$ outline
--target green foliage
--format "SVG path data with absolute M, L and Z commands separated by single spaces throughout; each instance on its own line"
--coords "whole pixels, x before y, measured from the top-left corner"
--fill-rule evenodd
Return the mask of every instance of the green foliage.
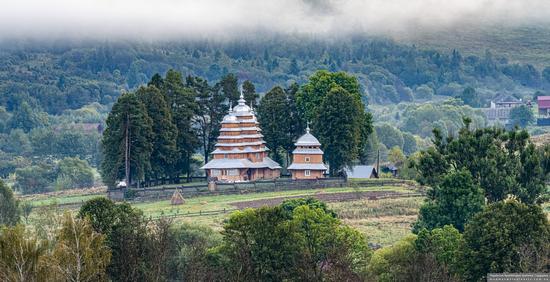
M 483 211 L 474 216 L 465 228 L 464 237 L 463 255 L 460 259 L 464 278 L 470 281 L 478 281 L 484 279 L 487 273 L 497 273 L 542 272 L 547 270 L 548 260 L 550 253 L 550 225 L 546 216 L 540 207 L 532 205 L 526 205 L 513 200 L 508 200 L 491 204 Z
M 407 132 L 405 132 L 401 135 L 403 135 L 403 151 L 405 155 L 410 155 L 414 153 L 418 150 L 418 147 L 416 139 L 413 135 Z
M 58 130 L 51 128 L 40 128 L 32 130 L 29 134 L 30 142 L 32 146 L 32 151 L 33 155 L 43 158 L 52 157 L 58 158 L 73 157 L 77 157 L 88 160 L 95 165 L 99 165 L 100 153 L 100 144 L 101 136 L 97 131 L 90 132 L 79 130 L 69 127 L 62 127 Z
M 411 268 L 416 262 L 416 250 L 415 245 L 416 235 L 410 235 L 395 243 L 393 246 L 380 249 L 374 252 L 368 266 L 369 275 L 373 277 L 374 280 L 383 282 L 386 281 L 415 281 Z
M 360 86 L 357 78 L 349 75 L 344 72 L 340 72 L 332 73 L 326 70 L 322 70 L 316 72 L 310 76 L 307 83 L 302 86 L 297 94 L 297 103 L 298 107 L 304 114 L 304 115 L 307 120 L 314 120 L 324 112 L 319 109 L 326 96 L 337 86 L 341 87 L 345 91 L 360 102 L 361 98 Z
M 467 106 L 461 106 L 448 103 L 426 103 L 418 105 L 416 104 L 407 106 L 401 115 L 404 119 L 399 129 L 423 137 L 432 137 L 432 132 L 434 127 L 439 129 L 442 133 L 456 134 L 464 124 L 462 122 L 464 117 L 469 117 L 472 121 L 472 128 L 479 128 L 485 127 L 486 121 L 484 114 Z
M 434 94 L 434 90 L 430 87 L 429 86 L 424 84 L 417 87 L 415 91 L 415 99 L 424 100 L 430 100 L 432 99 Z
M 463 236 L 457 229 L 450 225 L 446 225 L 441 228 L 436 228 L 430 231 L 424 229 L 419 232 L 415 244 L 416 249 L 419 254 L 420 262 L 427 266 L 431 268 L 432 275 L 439 275 L 443 274 L 445 276 L 435 280 L 445 280 L 449 281 L 454 280 L 458 280 L 458 270 L 459 256 L 462 246 L 462 242 Z M 430 267 L 432 264 L 436 267 Z
M 55 269 L 57 276 L 56 280 L 73 281 L 107 281 L 106 270 L 110 260 L 111 254 L 110 250 L 105 244 L 105 236 L 94 231 L 86 219 L 74 219 L 70 213 L 65 213 L 61 229 L 58 232 L 54 249 L 52 255 L 53 264 L 57 266 Z
M 466 87 L 462 92 L 461 94 L 456 97 L 461 100 L 465 104 L 472 107 L 480 107 L 481 105 L 480 99 L 479 99 L 478 95 L 473 87 Z
M 369 134 L 372 132 L 372 123 L 370 114 L 364 113 L 364 107 L 357 96 L 353 95 L 340 86 L 334 86 L 323 99 L 318 109 L 318 115 L 315 120 L 313 129 L 320 142 L 325 153 L 325 160 L 329 163 L 330 175 L 338 175 L 346 167 L 351 165 L 353 161 L 358 158 L 364 147 L 364 142 Z
M 431 231 L 424 230 L 419 233 L 418 237 L 412 234 L 402 239 L 393 245 L 375 251 L 369 263 L 368 272 L 371 280 L 378 281 L 462 281 L 457 274 L 456 265 L 461 245 L 462 236 L 456 229 L 451 226 L 446 226 L 442 228 L 437 228 Z
M 94 174 L 91 167 L 89 165 L 85 160 L 81 160 L 77 158 L 65 158 L 58 163 L 58 167 L 57 184 L 60 184 L 55 187 L 59 189 L 82 188 L 88 188 L 94 186 Z
M 291 199 L 285 200 L 281 203 L 280 207 L 291 215 L 295 209 L 300 206 L 307 206 L 313 209 L 321 209 L 327 214 L 331 215 L 335 218 L 337 217 L 336 213 L 332 210 L 328 208 L 327 204 L 314 198 L 308 197 L 310 198 L 305 198 Z
M 169 260 L 173 257 L 169 228 L 169 224 L 162 220 L 149 225 L 141 210 L 131 207 L 128 203 L 114 204 L 111 200 L 96 198 L 85 203 L 80 210 L 78 216 L 89 219 L 92 226 L 96 232 L 100 232 L 106 236 L 106 241 L 112 253 L 111 261 L 107 269 L 110 279 L 117 281 L 149 281 L 157 279 L 167 279 L 167 267 Z
M 472 216 L 483 209 L 485 202 L 483 191 L 474 180 L 471 174 L 466 170 L 450 172 L 444 176 L 440 184 L 437 185 L 428 193 L 429 197 L 420 209 L 418 220 L 414 225 L 413 230 L 416 233 L 425 228 L 430 230 L 448 225 L 450 225 L 462 232 L 466 223 Z
M 54 166 L 45 164 L 41 164 L 39 165 L 35 165 L 16 169 L 15 173 L 16 175 L 16 181 L 14 187 L 14 189 L 19 191 L 24 194 L 40 193 L 43 192 L 53 191 L 55 187 L 53 184 L 57 178 L 55 173 Z
M 212 152 L 218 136 L 221 125 L 220 123 L 227 111 L 227 106 L 224 104 L 225 98 L 220 88 L 220 84 L 211 87 L 206 80 L 199 77 L 194 77 L 188 76 L 186 79 L 186 86 L 192 89 L 196 97 L 197 103 L 195 119 L 195 125 L 198 129 L 197 136 L 203 155 L 205 159 L 205 163 L 208 162 L 210 152 Z
M 388 160 L 395 166 L 399 168 L 401 168 L 405 162 L 406 160 L 406 158 L 402 151 L 398 146 L 393 146 L 395 147 L 391 148 L 388 154 Z
M 529 125 L 535 122 L 535 116 L 531 108 L 525 105 L 521 105 L 510 110 L 509 119 L 510 117 L 510 124 L 513 126 L 518 126 L 522 128 L 524 128 Z
M 48 281 L 54 278 L 52 270 L 47 257 L 48 243 L 37 239 L 35 235 L 27 236 L 23 225 L 18 225 L 14 227 L 3 227 L 0 231 L 0 280 L 5 281 Z
M 113 225 L 117 219 L 117 211 L 115 203 L 108 199 L 104 197 L 99 197 L 87 201 L 82 205 L 78 213 L 78 217 L 83 218 L 87 218 L 90 222 L 95 231 L 108 236 L 109 238 Z
M 171 233 L 174 239 L 174 243 L 177 254 L 170 263 L 173 268 L 175 273 L 171 273 L 171 277 L 175 280 L 179 280 L 184 279 L 190 281 L 219 281 L 229 278 L 223 276 L 224 272 L 219 270 L 213 271 L 213 268 L 218 268 L 215 248 L 221 244 L 221 236 L 216 232 L 207 227 L 184 224 L 172 228 Z
M 242 85 L 242 89 L 244 98 L 247 102 L 252 108 L 256 108 L 258 104 L 259 95 L 256 91 L 254 84 L 249 80 L 245 80 Z
M 172 173 L 174 177 L 182 173 L 191 174 L 191 157 L 198 145 L 198 140 L 193 128 L 193 120 L 195 112 L 199 109 L 195 99 L 195 92 L 191 89 L 184 86 L 184 82 L 181 73 L 177 72 L 173 70 L 169 70 L 166 75 L 161 88 L 161 92 L 166 96 L 166 100 L 170 107 L 173 123 L 177 131 L 176 143 L 177 147 L 177 157 L 175 160 L 175 165 Z M 162 169 L 161 162 L 156 164 L 156 169 Z M 168 134 L 161 130 L 153 134 Z M 165 140 L 170 139 L 165 137 Z M 168 128 L 164 128 L 166 131 Z
M 469 128 L 470 120 L 465 119 L 465 125 L 456 137 L 450 136 L 444 140 L 438 130 L 434 130 L 434 140 L 435 148 L 431 148 L 421 153 L 419 160 L 414 163 L 420 174 L 418 179 L 420 183 L 432 186 L 437 186 L 443 178 L 442 176 L 452 170 L 468 170 L 475 181 L 484 191 L 485 196 L 490 203 L 504 199 L 510 194 L 517 196 L 523 203 L 534 203 L 545 191 L 544 181 L 545 177 L 540 157 L 530 142 L 528 133 L 524 131 L 511 131 L 507 132 L 498 128 L 489 128 L 473 130 Z
M 383 144 L 388 148 L 399 147 L 401 150 L 404 146 L 404 138 L 402 133 L 396 128 L 388 124 L 385 123 L 380 125 L 375 126 L 375 130 L 379 141 Z
M 102 146 L 103 150 L 103 160 L 101 164 L 101 171 L 104 183 L 110 187 L 114 187 L 116 180 L 125 179 L 125 153 L 129 151 L 129 157 L 130 179 L 126 179 L 129 184 L 137 181 L 141 181 L 146 173 L 150 168 L 150 158 L 152 150 L 152 120 L 148 115 L 145 107 L 133 93 L 128 93 L 119 97 L 107 119 L 107 126 L 103 135 Z M 125 148 L 128 143 L 128 149 Z
M 24 100 L 17 108 L 14 113 L 10 120 L 10 128 L 15 129 L 20 129 L 28 133 L 31 129 L 44 126 L 48 124 L 48 119 L 46 114 L 32 109 L 32 107 Z
M 282 158 L 278 153 L 279 149 L 284 149 L 289 154 L 294 148 L 294 141 L 303 134 L 304 122 L 294 103 L 292 93 L 285 92 L 282 88 L 277 86 L 268 92 L 261 100 L 258 109 L 258 119 L 261 125 L 266 145 L 271 149 L 271 153 L 275 161 L 281 162 Z
M 20 218 L 20 212 L 19 201 L 15 198 L 12 190 L 0 180 L 0 226 L 4 225 L 11 226 L 15 225 L 19 222 Z
M 238 79 L 236 75 L 232 73 L 229 73 L 221 78 L 220 83 L 221 90 L 224 96 L 228 101 L 234 105 L 236 105 L 240 95 L 240 92 L 238 86 Z
M 152 124 L 152 138 L 151 142 L 153 148 L 150 161 L 151 163 L 151 171 L 146 172 L 146 177 L 156 179 L 167 175 L 171 172 L 170 167 L 174 166 L 177 155 L 177 149 L 176 140 L 178 131 L 172 120 L 172 112 L 165 100 L 165 96 L 155 87 L 140 87 L 136 92 L 137 97 L 147 110 L 147 115 L 151 118 Z M 173 98 L 170 100 L 177 100 Z
M 370 254 L 364 237 L 356 231 L 344 226 L 330 214 L 319 208 L 314 208 L 307 205 L 302 205 L 294 208 L 291 213 L 281 207 L 267 207 L 256 209 L 250 209 L 233 213 L 226 223 L 222 232 L 224 243 L 220 250 L 232 263 L 227 267 L 230 274 L 238 280 L 261 280 L 278 281 L 282 279 L 296 279 L 306 281 L 317 281 L 325 279 L 347 279 L 356 280 L 363 276 Z
M 23 130 L 19 129 L 15 129 L 10 131 L 9 135 L 5 136 L 0 144 L 0 150 L 4 151 L 4 152 L 13 154 L 14 155 L 29 156 L 33 149 L 30 141 L 27 134 Z

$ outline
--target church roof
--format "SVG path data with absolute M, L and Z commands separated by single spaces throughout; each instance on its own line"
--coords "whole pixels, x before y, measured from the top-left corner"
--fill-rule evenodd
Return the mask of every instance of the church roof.
M 297 148 L 291 153 L 294 154 L 307 154 L 316 155 L 320 155 L 324 154 L 322 150 L 318 148 L 312 149 L 307 149 Z
M 293 163 L 286 169 L 291 170 L 328 170 L 328 169 L 324 164 L 320 163 Z
M 234 147 L 253 146 L 258 146 L 266 143 L 266 142 L 262 140 L 260 141 L 249 142 L 233 143 L 218 143 L 214 146 L 217 147 Z
M 255 149 L 251 147 L 246 147 L 243 149 L 233 148 L 230 150 L 224 150 L 217 148 L 210 154 L 227 154 L 246 153 L 250 153 L 265 152 L 269 151 L 269 148 L 266 147 L 258 149 Z
M 261 138 L 264 136 L 261 134 L 244 134 L 240 135 L 221 135 L 218 137 L 218 141 L 220 139 L 235 139 L 252 138 Z
M 295 146 L 321 146 L 321 145 L 317 138 L 310 133 L 309 124 L 306 129 L 306 134 L 303 135 L 296 141 Z
M 213 159 L 203 166 L 201 169 L 226 169 L 249 168 L 260 168 L 281 169 L 280 165 L 268 157 L 264 157 L 263 162 L 252 162 L 247 159 Z

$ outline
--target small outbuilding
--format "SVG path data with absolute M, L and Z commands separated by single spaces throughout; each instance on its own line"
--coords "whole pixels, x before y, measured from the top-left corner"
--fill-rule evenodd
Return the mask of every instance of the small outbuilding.
M 351 169 L 346 167 L 345 172 L 348 179 L 362 179 L 375 178 L 379 178 L 378 172 L 374 166 L 362 165 L 356 165 L 358 166 L 353 166 Z

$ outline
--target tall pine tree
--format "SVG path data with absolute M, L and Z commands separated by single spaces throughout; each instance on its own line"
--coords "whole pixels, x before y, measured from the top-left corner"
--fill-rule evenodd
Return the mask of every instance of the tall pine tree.
M 247 81 L 244 81 L 242 86 L 243 90 L 243 94 L 244 98 L 251 107 L 256 108 L 258 103 L 257 104 L 257 100 L 259 97 L 258 93 L 256 93 L 255 87 L 253 83 L 249 80 L 245 80 Z
M 238 87 L 238 79 L 235 74 L 231 73 L 230 73 L 226 75 L 218 82 L 218 87 L 220 87 L 222 92 L 224 96 L 228 101 L 234 105 L 236 105 L 239 98 L 240 94 Z
M 153 145 L 151 142 L 153 135 L 151 118 L 147 115 L 147 110 L 134 93 L 125 93 L 119 97 L 117 101 L 114 105 L 106 121 L 106 128 L 104 132 L 102 141 L 103 153 L 103 160 L 101 164 L 101 172 L 104 183 L 112 189 L 115 185 L 117 180 L 121 180 L 125 179 L 128 185 L 141 180 L 144 178 L 145 172 L 149 171 L 151 166 L 150 162 Z M 128 159 L 129 176 L 126 180 L 126 170 L 125 160 Z
M 136 91 L 136 95 L 144 105 L 147 110 L 147 114 L 151 118 L 153 134 L 151 142 L 154 149 L 151 156 L 151 170 L 145 175 L 149 179 L 158 179 L 162 177 L 171 175 L 173 167 L 177 158 L 178 149 L 176 143 L 176 139 L 178 135 L 178 131 L 172 120 L 172 113 L 165 100 L 165 96 L 161 93 L 159 89 L 153 86 L 141 87 Z
M 219 132 L 221 124 L 220 123 L 227 110 L 227 106 L 225 104 L 225 99 L 220 89 L 219 84 L 213 87 L 209 86 L 207 81 L 199 77 L 194 77 L 188 76 L 186 79 L 186 86 L 194 91 L 198 105 L 196 109 L 196 113 L 194 121 L 196 128 L 198 128 L 197 136 L 205 158 L 205 162 L 208 162 L 209 153 L 213 151 Z
M 161 91 L 166 95 L 171 109 L 173 122 L 177 129 L 177 136 L 176 141 L 178 152 L 174 167 L 174 177 L 178 177 L 180 173 L 185 173 L 189 177 L 191 173 L 191 166 L 192 156 L 199 143 L 193 125 L 194 116 L 198 106 L 195 100 L 195 94 L 192 89 L 185 87 L 181 73 L 169 69 L 163 82 Z

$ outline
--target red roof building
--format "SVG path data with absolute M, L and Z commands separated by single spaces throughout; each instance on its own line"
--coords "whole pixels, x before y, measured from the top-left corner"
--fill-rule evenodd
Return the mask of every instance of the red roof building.
M 539 115 L 546 116 L 550 115 L 550 96 L 539 96 L 538 95 L 537 100 Z

